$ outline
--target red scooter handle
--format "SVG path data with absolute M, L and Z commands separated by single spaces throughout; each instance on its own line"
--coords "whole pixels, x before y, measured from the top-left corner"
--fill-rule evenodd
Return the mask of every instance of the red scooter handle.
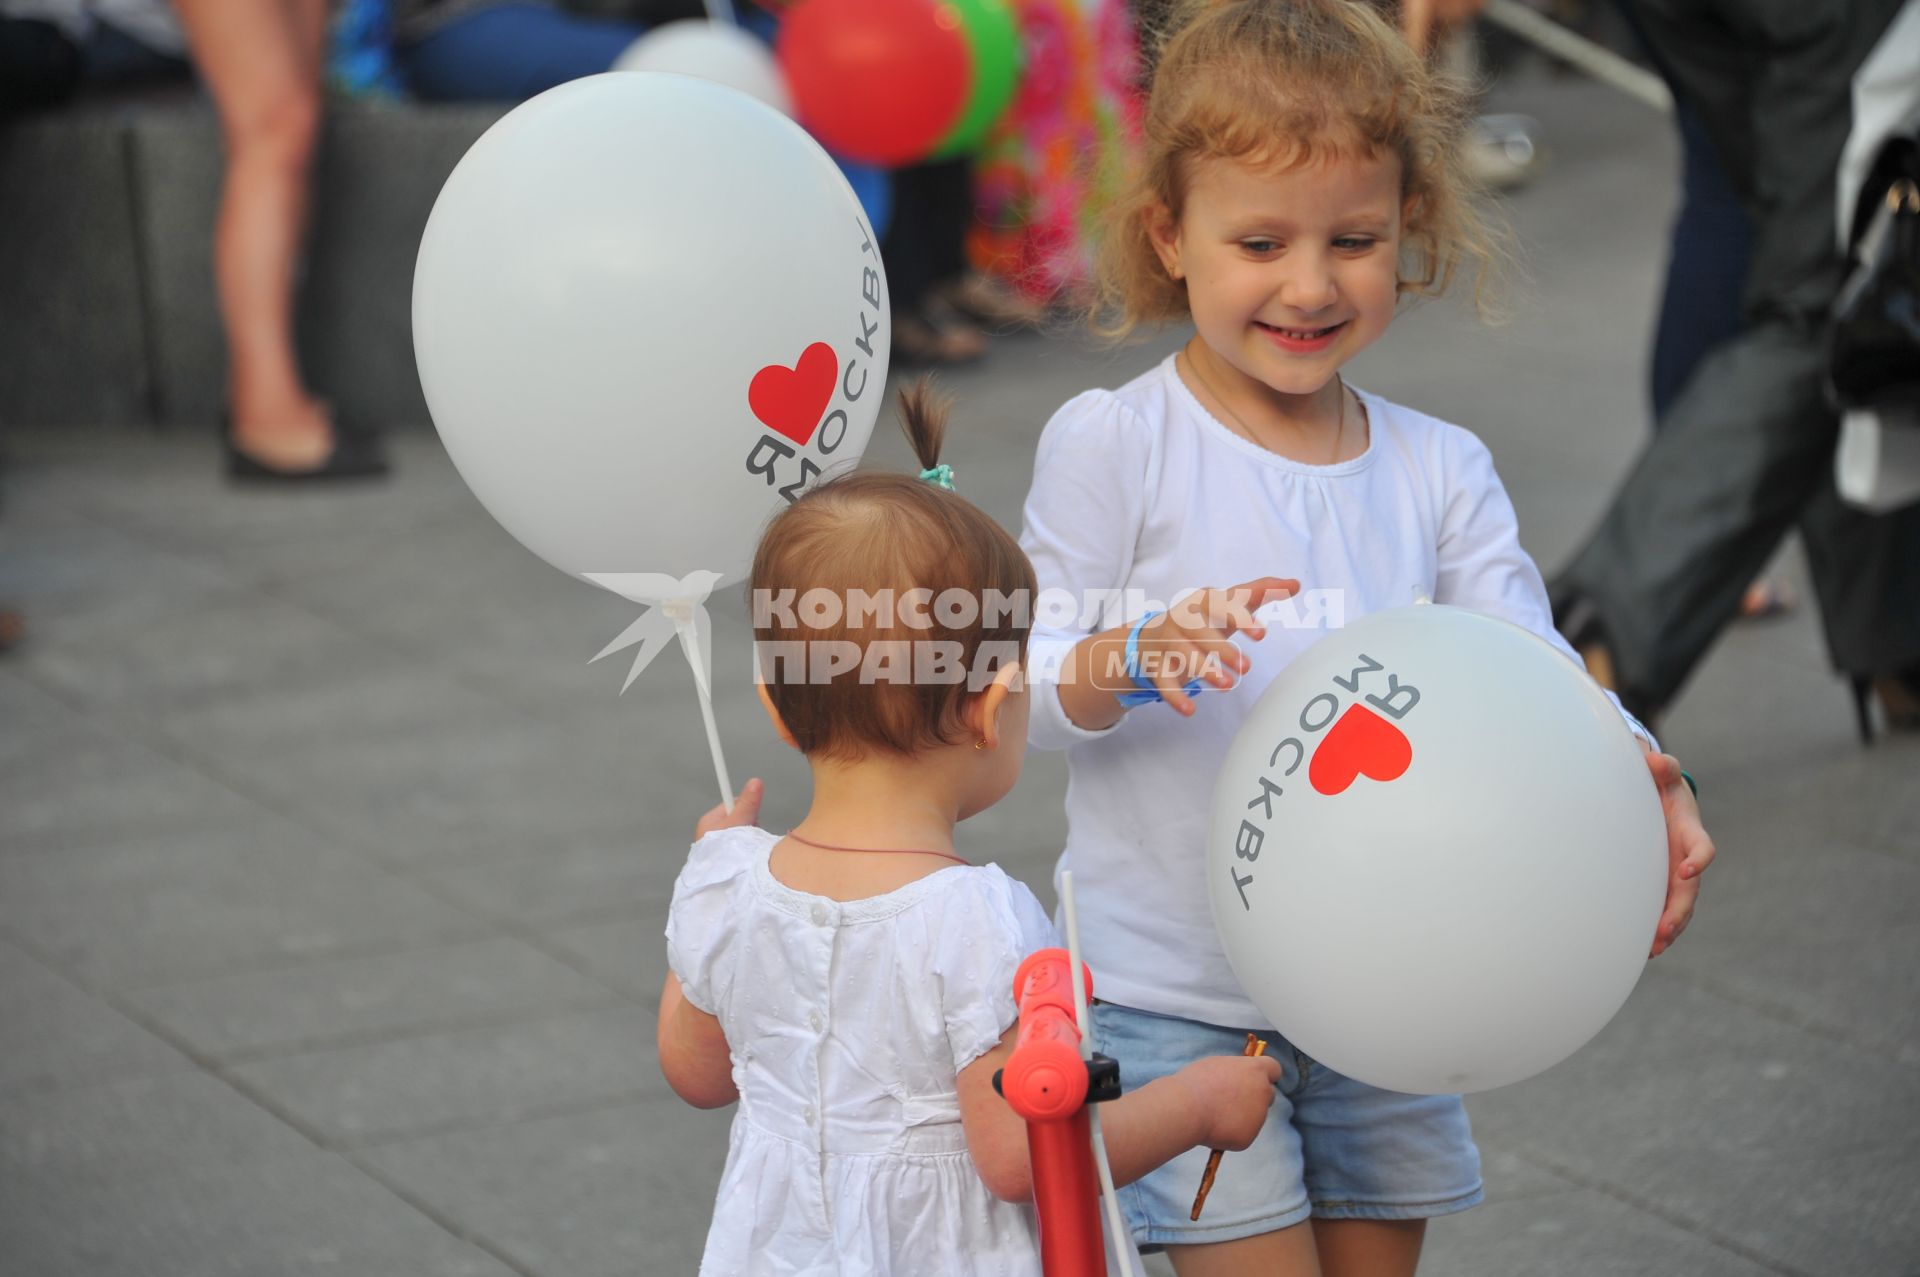
M 1020 1014 L 1015 1050 L 997 1081 L 1010 1106 L 1027 1121 L 1034 1196 L 1039 1225 L 1042 1265 L 1046 1277 L 1104 1277 L 1106 1269 L 1098 1212 L 1098 1189 L 1091 1147 L 1087 1100 L 1090 1073 L 1079 1049 L 1080 1034 L 1076 1025 L 1069 955 L 1056 947 L 1031 954 L 1016 972 L 1013 991 Z M 1086 986 L 1091 998 L 1091 973 Z

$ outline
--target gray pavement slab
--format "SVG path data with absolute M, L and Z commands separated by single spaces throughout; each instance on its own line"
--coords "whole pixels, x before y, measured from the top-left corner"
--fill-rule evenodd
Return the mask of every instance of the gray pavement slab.
M 1579 1185 L 1488 1140 L 1483 1134 L 1478 1139 L 1482 1161 L 1482 1168 L 1487 1204 L 1497 1204 L 1523 1201 L 1533 1198 L 1567 1193 L 1576 1190 Z
M 648 756 L 644 731 L 602 732 L 593 726 L 533 721 L 503 711 L 483 726 L 430 725 L 415 733 L 358 740 L 318 739 L 298 750 L 223 760 L 221 766 L 252 793 L 310 824 L 398 865 L 431 863 L 501 848 L 530 854 L 585 837 L 610 838 L 622 830 L 637 848 L 668 846 L 664 832 L 633 829 L 633 813 L 648 800 L 685 792 L 709 768 L 703 756 Z
M 1790 823 L 1802 846 L 1819 846 L 1831 840 L 1851 844 L 1920 864 L 1920 787 L 1913 782 L 1920 773 L 1920 741 L 1885 739 L 1866 752 L 1853 747 L 1850 736 L 1840 748 L 1789 767 L 1771 768 L 1742 763 L 1733 773 L 1750 803 L 1745 807 L 1729 807 L 1727 819 L 1742 822 L 1741 829 L 1761 832 L 1772 827 L 1770 820 Z M 1755 810 L 1751 799 L 1770 794 L 1773 810 Z
M 155 612 L 231 588 L 235 582 L 217 565 L 161 548 L 144 536 L 108 525 L 70 508 L 54 508 L 38 513 L 29 526 L 7 529 L 0 558 L 0 597 L 31 602 L 37 624 L 61 631 L 101 623 L 136 626 Z
M 18 1097 L 0 1104 L 0 1181 L 16 1184 L 31 1180 L 53 1192 L 78 1192 L 115 1180 L 150 1177 L 186 1164 L 211 1163 L 239 1167 L 270 1158 L 303 1156 L 314 1151 L 310 1142 L 229 1085 L 203 1072 L 187 1071 L 65 1090 L 56 1094 Z
M 480 921 L 385 870 L 273 816 L 101 845 L 0 856 L 0 924 L 51 962 L 91 982 L 128 988 L 326 956 L 418 946 L 425 941 L 464 939 L 483 933 Z
M 214 778 L 64 704 L 49 687 L 0 679 L 12 729 L 0 739 L 8 801 L 0 806 L 0 859 L 30 851 L 82 846 L 156 834 L 180 828 L 201 829 L 254 818 L 257 810 Z
M 1864 850 L 1836 840 L 1813 820 L 1789 817 L 1775 825 L 1772 838 L 1750 838 L 1738 818 L 1729 818 L 1723 837 L 1746 852 L 1737 875 L 1729 875 L 1689 930 L 1686 976 L 1724 995 L 1759 1005 L 1808 1029 L 1839 1038 L 1855 1049 L 1910 1063 L 1920 1062 L 1920 864 L 1875 850 Z M 1858 942 L 1862 934 L 1875 938 L 1870 946 Z
M 249 693 L 296 688 L 337 671 L 354 669 L 366 663 L 367 653 L 355 635 L 282 599 L 250 591 L 226 591 L 197 598 L 191 608 L 176 608 L 123 626 L 101 625 L 66 634 L 57 649 L 48 653 L 39 673 L 47 686 L 75 701 L 97 701 L 149 715 L 161 706 L 170 711 Z M 247 643 L 229 642 L 227 635 L 248 635 Z
M 188 705 L 170 705 L 165 716 L 165 736 L 184 752 L 225 769 L 237 778 L 253 768 L 269 773 L 298 765 L 301 757 L 325 751 L 330 744 L 351 743 L 355 748 L 402 739 L 415 740 L 429 730 L 445 732 L 449 737 L 483 734 L 511 721 L 513 716 L 494 696 L 405 655 L 386 651 L 343 635 L 353 654 L 350 660 L 329 661 L 303 671 L 301 675 Z
M 62 511 L 83 515 L 155 545 L 246 576 L 254 584 L 272 584 L 277 576 L 365 564 L 404 545 L 412 531 L 475 510 L 475 500 L 450 465 L 406 466 L 407 456 L 445 457 L 436 440 L 424 433 L 395 440 L 400 471 L 391 479 L 298 489 L 236 488 L 222 480 L 210 418 L 204 431 L 180 432 L 173 447 L 129 448 L 127 443 L 144 435 L 34 430 L 32 450 L 17 449 L 9 466 L 8 517 L 39 521 Z
M 1570 1060 L 1534 1079 L 1468 1100 L 1476 1131 L 1487 1141 L 1668 1220 L 1782 1272 L 1901 1272 L 1920 1235 L 1916 1198 L 1872 1179 L 1842 1181 L 1811 1167 L 1821 1157 L 1844 1158 L 1850 1171 L 1903 1155 L 1920 1123 L 1920 1074 L 1912 1067 L 1838 1045 L 1830 1038 L 1765 1015 L 1740 1014 L 1742 1006 L 1688 980 L 1684 966 L 1672 974 L 1653 968 L 1614 1022 Z M 1753 1186 L 1778 1166 L 1795 1168 L 1793 1192 L 1757 1196 Z M 1863 1199 L 1873 1205 L 1857 1218 L 1850 1203 Z
M 127 999 L 148 1019 L 206 1060 L 225 1062 L 426 1031 L 500 1021 L 553 1010 L 604 1005 L 617 999 L 608 986 L 513 937 L 490 936 L 466 943 L 259 970 L 131 991 Z
M 1882 1056 L 1835 1049 L 1831 1038 L 1766 1016 L 1739 1013 L 1742 1007 L 1688 979 L 1686 973 L 1652 968 L 1620 1015 L 1569 1060 L 1533 1079 L 1468 1099 L 1477 1129 L 1521 1152 L 1543 1155 L 1544 1163 L 1592 1171 L 1603 1164 L 1645 1182 L 1661 1181 L 1679 1164 L 1753 1154 L 1783 1155 L 1824 1144 L 1833 1149 L 1862 1148 L 1905 1136 L 1920 1115 L 1920 1074 Z
M 604 839 L 578 839 L 545 846 L 530 844 L 503 855 L 466 857 L 457 867 L 421 869 L 419 877 L 448 899 L 477 914 L 530 927 L 617 915 L 625 917 L 639 910 L 662 916 L 672 884 L 671 856 L 637 848 L 632 838 L 611 835 Z
M 313 1153 L 240 1165 L 188 1162 L 146 1175 L 72 1186 L 32 1177 L 0 1194 L 0 1237 L 8 1271 L 26 1274 L 88 1274 L 92 1277 L 339 1277 L 507 1277 L 516 1270 L 412 1206 L 334 1153 Z
M 37 1096 L 64 1087 L 81 1086 L 118 1078 L 192 1069 L 194 1064 L 176 1049 L 65 976 L 58 974 L 13 944 L 0 939 L 0 1030 L 6 1046 L 0 1052 L 0 1098 L 26 1094 Z M 0 1132 L 10 1139 L 10 1127 L 0 1119 Z
M 415 1034 L 357 1046 L 297 1054 L 236 1066 L 229 1075 L 330 1146 L 357 1146 L 528 1117 L 590 1109 L 667 1091 L 657 1069 L 653 1017 L 635 1006 L 597 1010 L 538 1014 L 506 1024 L 440 1033 Z
M 482 1238 L 528 1271 L 554 1277 L 627 1277 L 635 1273 L 692 1273 L 697 1268 L 724 1156 L 729 1113 L 695 1111 L 669 1095 L 604 1109 L 386 1145 L 357 1155 L 373 1172 Z
M 1519 1201 L 1489 1201 L 1468 1212 L 1431 1225 L 1420 1271 L 1430 1277 L 1476 1274 L 1528 1274 L 1535 1277 L 1640 1277 L 1652 1273 L 1684 1273 L 1694 1277 L 1760 1277 L 1772 1270 L 1648 1212 L 1594 1190 L 1576 1189 Z
M 638 1004 L 656 1009 L 668 969 L 664 935 L 668 902 L 664 897 L 627 915 L 613 920 L 545 928 L 540 933 L 543 943 L 551 950 L 562 954 L 599 983 L 618 990 Z

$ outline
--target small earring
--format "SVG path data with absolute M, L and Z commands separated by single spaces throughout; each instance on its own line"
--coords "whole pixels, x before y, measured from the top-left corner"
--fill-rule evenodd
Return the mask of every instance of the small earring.
M 987 745 L 985 738 L 976 741 L 974 748 L 977 751 L 985 749 Z

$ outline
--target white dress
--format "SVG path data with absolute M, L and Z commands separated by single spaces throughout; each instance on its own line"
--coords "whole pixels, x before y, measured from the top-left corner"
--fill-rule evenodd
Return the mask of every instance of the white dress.
M 701 1270 L 702 1275 L 901 1274 L 930 1277 L 1041 1273 L 1032 1211 L 994 1198 L 980 1179 L 965 1144 L 955 1084 L 958 1071 L 992 1048 L 1016 1019 L 1011 980 L 1025 954 L 1058 943 L 1045 911 L 1027 888 L 994 866 L 945 868 L 893 892 L 857 901 L 837 901 L 788 888 L 771 875 L 767 859 L 778 835 L 750 827 L 718 831 L 695 844 L 676 885 L 667 928 L 670 963 L 690 1003 L 718 1017 L 731 1048 L 732 1073 L 740 1098 Z

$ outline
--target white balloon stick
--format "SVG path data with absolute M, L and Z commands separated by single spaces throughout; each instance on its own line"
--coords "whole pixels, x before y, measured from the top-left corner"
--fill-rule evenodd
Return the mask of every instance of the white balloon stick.
M 704 726 L 724 809 L 730 815 L 733 809 L 733 792 L 712 708 L 710 690 L 711 681 L 703 659 L 692 607 L 664 604 L 662 609 L 673 617 L 682 647 L 693 673 Z
M 738 20 L 730 0 L 705 0 L 705 5 L 710 20 L 718 24 L 737 26 Z
M 1137 1271 L 1129 1257 L 1132 1247 L 1118 1204 L 1097 1104 L 1089 1106 L 1089 1132 L 1107 1218 L 1113 1267 L 1130 1277 Z M 1059 889 L 1070 964 L 1077 1025 L 1080 1031 L 1080 1048 L 1083 1061 L 1091 1058 L 1091 1027 L 1084 968 L 1082 964 L 1071 870 L 1061 872 Z
M 1488 0 L 1483 15 L 1490 21 L 1582 71 L 1665 114 L 1672 114 L 1674 107 L 1670 90 L 1659 76 L 1552 21 L 1517 0 Z
M 1070 974 L 1076 1014 L 1076 1024 L 1080 1032 L 1080 1052 L 1083 1060 L 1091 1057 L 1091 1031 L 1085 975 L 1079 943 L 1076 908 L 1074 901 L 1072 871 L 1062 870 L 1059 889 L 1071 970 Z

